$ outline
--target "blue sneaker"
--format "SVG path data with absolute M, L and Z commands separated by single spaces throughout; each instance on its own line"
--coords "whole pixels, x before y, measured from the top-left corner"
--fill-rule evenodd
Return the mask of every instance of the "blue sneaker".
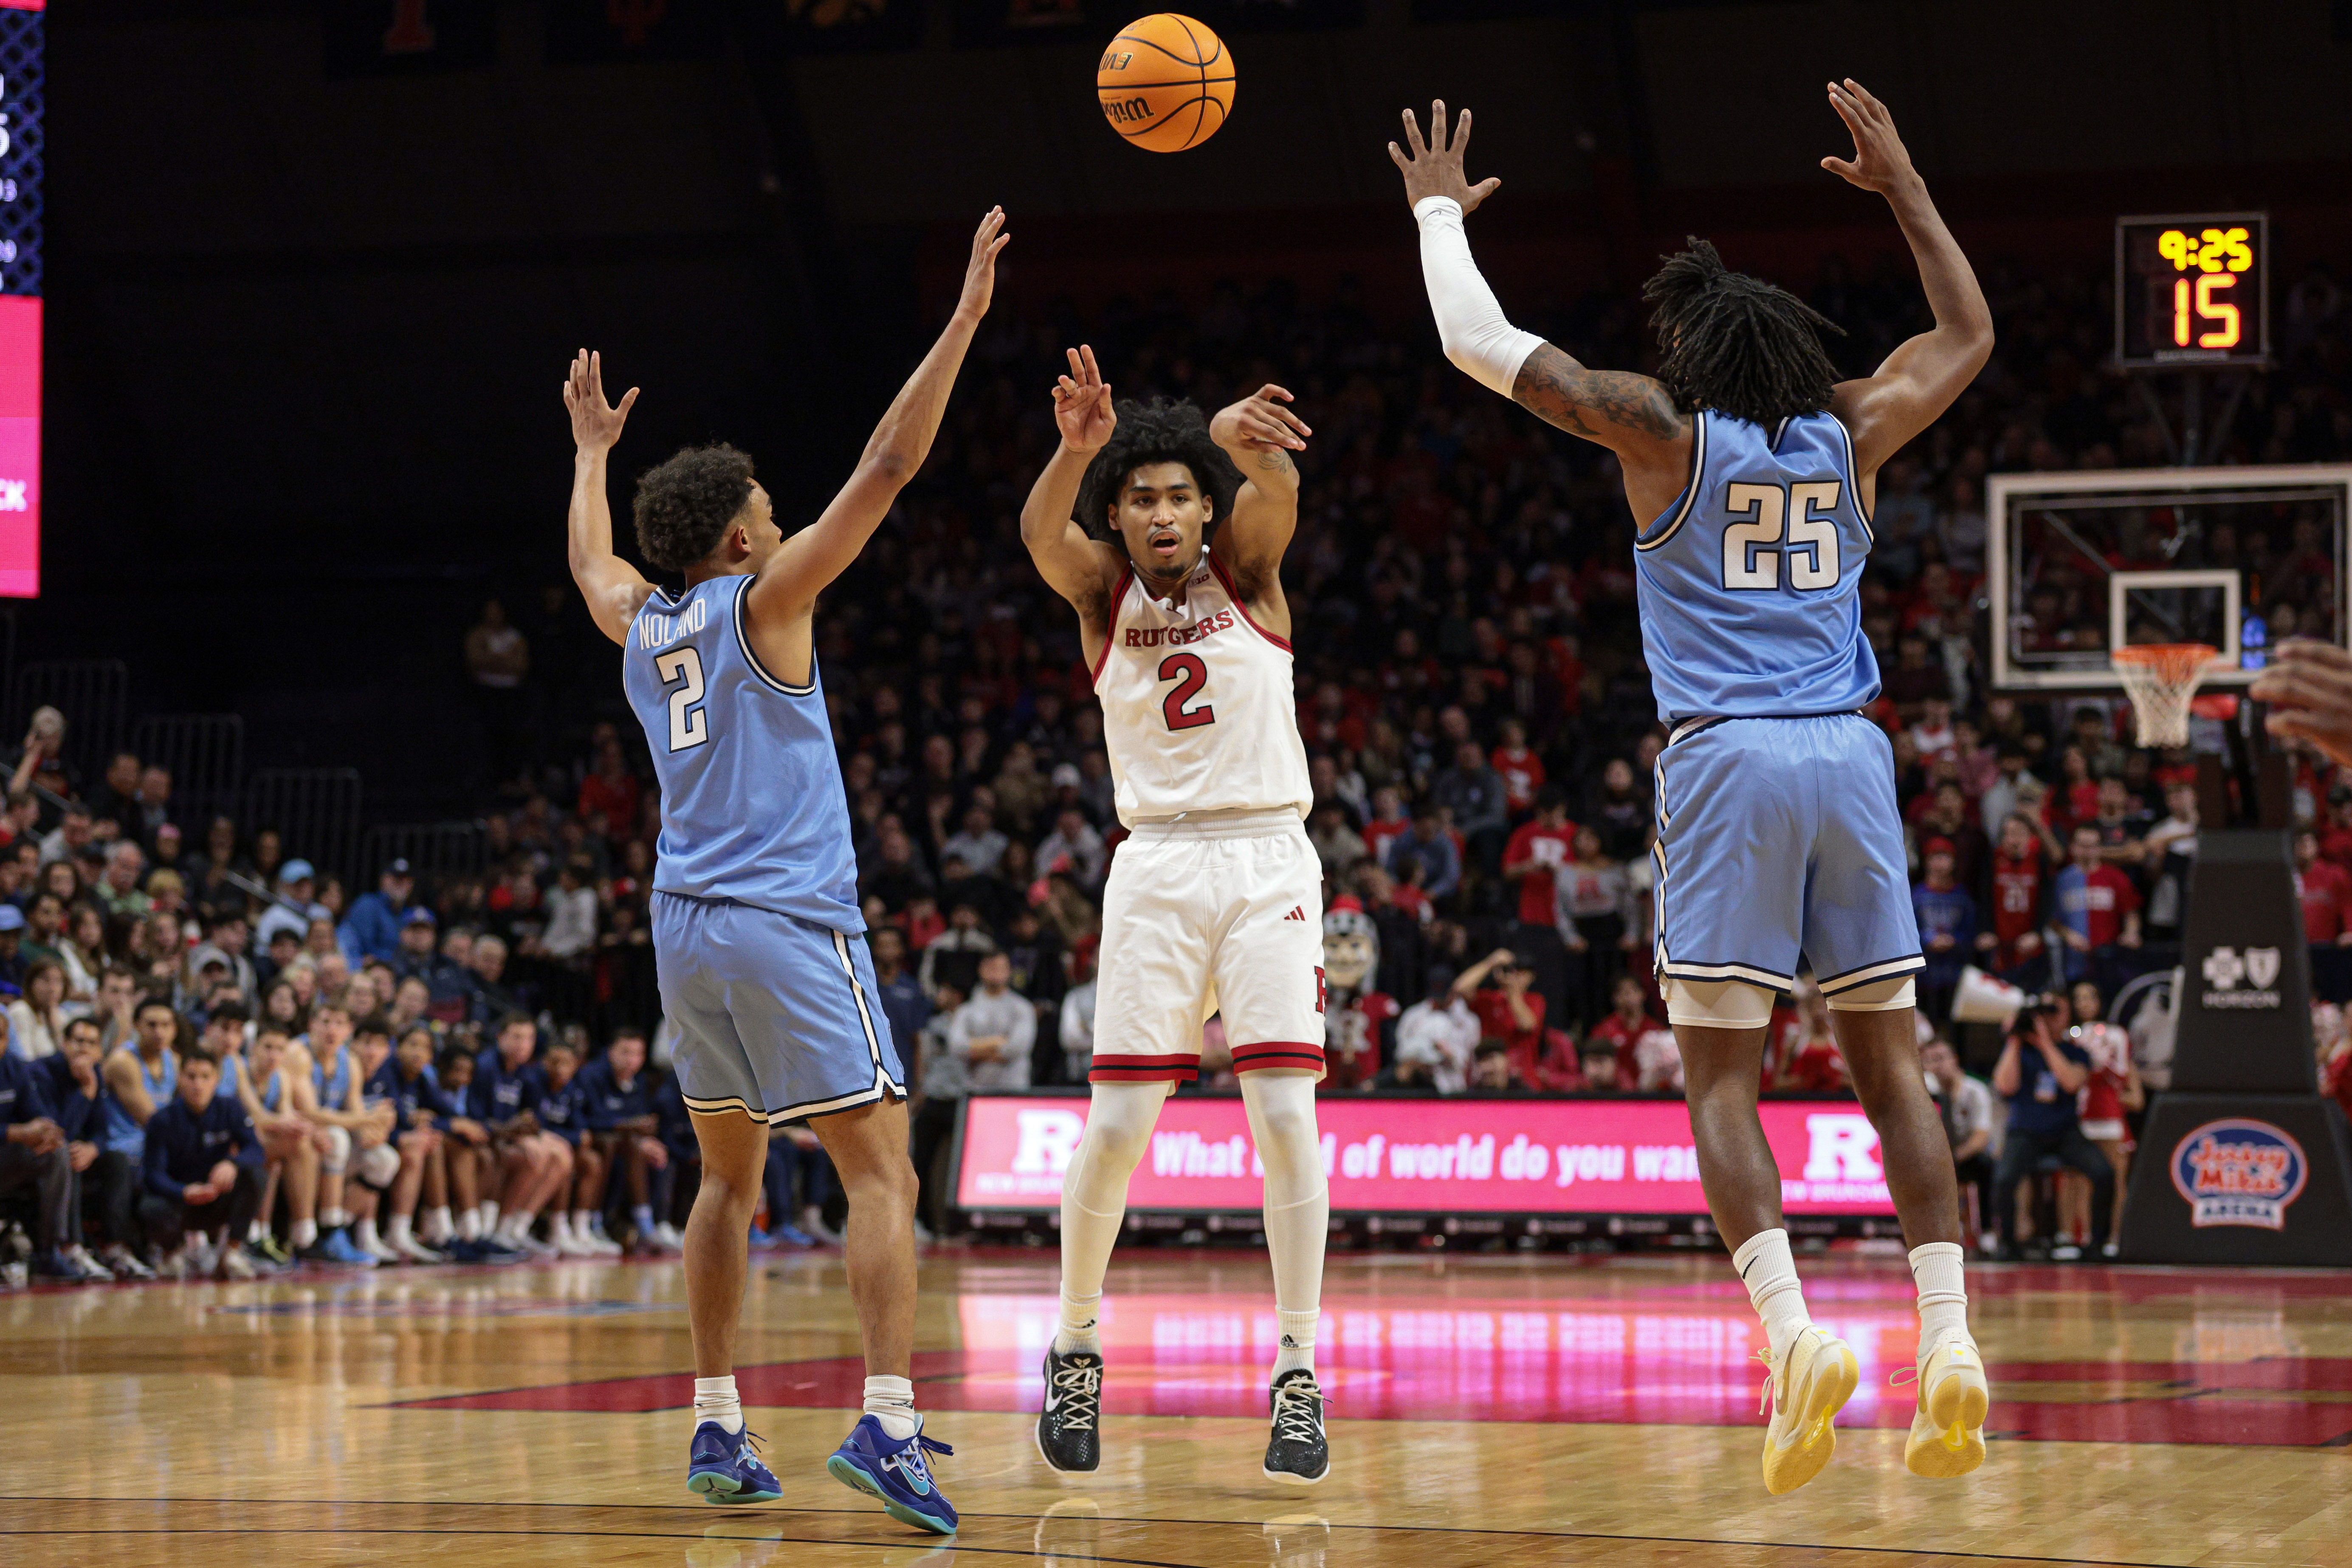
M 952 1447 L 920 1434 L 902 1441 L 890 1437 L 875 1416 L 866 1414 L 827 1462 L 827 1469 L 838 1481 L 881 1499 L 887 1512 L 902 1522 L 938 1534 L 953 1534 L 958 1527 L 958 1513 L 939 1489 L 927 1464 L 926 1453 L 952 1454 Z
M 782 1496 L 778 1480 L 755 1454 L 755 1436 L 747 1430 L 730 1435 L 716 1421 L 704 1421 L 696 1427 L 690 1450 L 688 1489 L 714 1506 L 775 1501 Z
M 772 1233 L 773 1239 L 782 1244 L 803 1248 L 814 1248 L 818 1245 L 814 1237 L 798 1226 L 786 1223 Z
M 374 1268 L 375 1259 L 357 1248 L 348 1238 L 341 1228 L 338 1227 L 322 1233 L 311 1246 L 301 1249 L 299 1255 L 303 1261 L 341 1267 Z

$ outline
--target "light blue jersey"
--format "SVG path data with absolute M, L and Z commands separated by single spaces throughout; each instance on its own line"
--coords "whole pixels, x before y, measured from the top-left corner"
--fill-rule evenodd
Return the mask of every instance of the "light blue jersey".
M 790 687 L 765 670 L 751 649 L 742 619 L 750 575 L 710 578 L 675 595 L 657 589 L 635 618 L 625 648 L 625 689 L 649 742 L 660 790 L 662 816 L 655 889 L 691 898 L 733 900 L 854 935 L 866 931 L 856 893 L 856 868 L 845 794 L 832 732 L 814 661 L 806 686 Z
M 1667 723 L 1694 717 L 1790 717 L 1859 710 L 1881 689 L 1877 664 L 1861 626 L 1858 586 L 1874 538 L 1858 491 L 1851 439 L 1843 423 L 1828 412 L 1790 417 L 1773 429 L 1704 409 L 1693 416 L 1692 480 L 1684 493 L 1635 542 L 1639 606 L 1659 717 Z

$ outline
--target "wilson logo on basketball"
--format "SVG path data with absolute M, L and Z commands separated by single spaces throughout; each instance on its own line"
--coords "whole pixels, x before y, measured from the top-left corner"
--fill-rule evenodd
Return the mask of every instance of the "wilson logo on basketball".
M 2236 1226 L 2282 1230 L 2286 1208 L 2303 1190 L 2309 1166 L 2299 1142 L 2273 1123 L 2234 1118 L 2206 1123 L 2190 1131 L 2174 1149 L 2170 1163 L 2175 1187 L 2191 1205 L 2193 1226 Z
M 1146 100 L 1139 97 L 1121 100 L 1103 100 L 1102 109 L 1106 115 L 1116 123 L 1144 122 L 1153 118 Z

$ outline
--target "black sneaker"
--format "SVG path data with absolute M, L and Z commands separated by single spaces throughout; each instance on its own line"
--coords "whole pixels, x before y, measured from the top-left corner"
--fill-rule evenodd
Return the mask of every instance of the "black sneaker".
M 1045 1363 L 1045 1397 L 1035 1431 L 1039 1452 L 1050 1468 L 1062 1472 L 1092 1472 L 1099 1467 L 1099 1428 L 1103 1357 L 1097 1352 L 1085 1352 L 1059 1354 L 1049 1346 Z
M 1265 1479 L 1293 1485 L 1310 1485 L 1324 1479 L 1330 1470 L 1323 1415 L 1324 1396 L 1311 1369 L 1298 1368 L 1276 1376 L 1269 1391 L 1272 1431 L 1263 1468 Z

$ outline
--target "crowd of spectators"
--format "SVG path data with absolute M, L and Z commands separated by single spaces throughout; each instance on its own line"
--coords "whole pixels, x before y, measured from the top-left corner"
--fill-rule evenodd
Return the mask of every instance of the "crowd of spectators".
M 1283 383 L 1312 421 L 1299 528 L 1284 568 L 1327 909 L 1375 954 L 1360 983 L 1334 987 L 1328 1092 L 1668 1092 L 1682 1079 L 1650 972 L 1652 767 L 1664 742 L 1641 650 L 1627 512 L 1612 458 L 1480 391 L 1444 364 L 1421 322 L 1378 323 L 1346 280 L 1314 300 L 1282 283 L 990 317 L 925 471 L 824 605 L 816 627 L 884 1005 L 918 1093 L 913 1135 L 931 1222 L 947 1217 L 938 1181 L 958 1100 L 971 1091 L 1086 1081 L 1102 886 L 1123 831 L 1075 620 L 1038 579 L 1018 539 L 1020 500 L 1054 440 L 1047 394 L 1065 343 L 1087 340 L 1124 394 L 1185 395 L 1212 409 L 1265 380 Z M 87 1019 L 100 1081 L 167 1101 L 154 1056 L 126 1070 L 149 1013 L 194 1117 L 194 1056 L 244 1057 L 244 1089 L 263 1032 L 319 1069 L 323 1008 L 431 1090 L 390 1098 L 396 1127 L 342 1129 L 384 1156 L 385 1239 L 402 1205 L 419 1216 L 415 1246 L 550 1247 L 563 1238 L 498 1222 L 519 1196 L 607 1246 L 605 1210 L 642 1244 L 662 1244 L 692 1144 L 656 1110 L 667 1058 L 645 912 L 660 810 L 636 735 L 568 586 L 554 584 L 519 621 L 492 602 L 465 639 L 486 758 L 479 869 L 441 868 L 424 887 L 401 861 L 356 889 L 267 823 L 182 819 L 168 773 L 125 754 L 82 779 L 54 711 L 35 721 L 0 817 L 0 966 L 13 1058 L 86 1083 L 72 1037 Z M 1886 682 L 1870 714 L 1891 736 L 1924 942 L 1923 1024 L 2014 1106 L 2042 1104 L 2021 1052 L 1945 1031 L 1958 971 L 1969 963 L 2040 990 L 2108 997 L 2176 937 L 2197 824 L 2191 753 L 2137 750 L 2120 701 L 2024 702 L 1988 689 L 1982 482 L 1991 471 L 2137 466 L 2165 459 L 2160 420 L 2101 363 L 2108 319 L 2095 280 L 1984 268 L 1999 336 L 1991 364 L 1948 414 L 1881 473 L 1862 615 Z M 2352 301 L 2316 267 L 2285 289 L 2278 368 L 2253 380 L 2213 446 L 2221 462 L 2352 458 Z M 2352 942 L 2352 785 L 2309 754 L 2295 758 L 2305 902 L 2314 942 Z M 246 1143 L 178 1184 L 213 1229 L 266 1228 L 299 1142 L 266 1105 Z M 1926 320 L 1907 269 L 1855 277 L 1832 261 L 1807 292 L 1848 334 L 1829 346 L 1849 372 L 1869 367 Z M 469 1097 L 514 1047 L 537 1105 L 632 1058 L 626 1113 L 573 1127 Z M 1834 1092 L 1845 1079 L 1819 996 L 1802 986 L 1771 1029 L 1769 1087 Z M 1554 306 L 1530 325 L 1604 365 L 1646 360 L 1630 294 Z M 822 1157 L 803 1130 L 780 1136 L 769 1222 L 779 1237 L 815 1235 L 830 1199 Z M 135 1260 L 139 1215 L 120 1174 L 80 1183 L 93 1236 Z M 2332 633 L 2333 584 L 2252 560 L 2306 630 Z M 2093 1165 L 2030 1129 L 1974 1149 L 1998 1209 L 2010 1147 Z M 1199 1089 L 1230 1085 L 1230 1054 L 1211 1020 Z M 52 1135 L 10 1132 L 0 1183 L 29 1165 Z M 320 1164 L 328 1124 L 298 1110 Z M 346 1114 L 382 1119 L 365 1093 Z

